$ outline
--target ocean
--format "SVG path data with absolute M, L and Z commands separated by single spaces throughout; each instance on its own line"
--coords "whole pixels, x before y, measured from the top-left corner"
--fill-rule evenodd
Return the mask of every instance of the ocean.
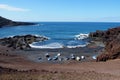
M 39 25 L 22 26 L 18 26 L 12 27 L 13 26 L 0 28 L 0 38 L 13 36 L 16 35 L 24 35 L 28 34 L 37 35 L 45 36 L 49 38 L 49 40 L 41 42 L 35 42 L 29 45 L 32 47 L 35 48 L 48 48 L 52 49 L 55 48 L 61 48 L 66 47 L 68 48 L 83 47 L 87 45 L 89 41 L 88 36 L 90 32 L 95 32 L 97 30 L 107 30 L 107 29 L 115 27 L 120 26 L 120 23 L 108 22 L 39 22 Z

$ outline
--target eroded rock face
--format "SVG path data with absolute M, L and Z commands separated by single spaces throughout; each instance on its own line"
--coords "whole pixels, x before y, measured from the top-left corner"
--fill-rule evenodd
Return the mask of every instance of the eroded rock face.
M 102 53 L 97 57 L 97 61 L 106 61 L 107 60 L 120 58 L 120 27 L 116 27 L 116 28 L 109 29 L 106 31 L 99 31 L 101 32 L 97 31 L 94 33 L 90 33 L 90 37 L 95 40 L 100 40 L 104 42 L 105 46 L 105 51 Z
M 24 22 L 17 22 L 4 18 L 0 16 L 0 27 L 9 26 L 14 26 L 27 25 L 34 25 L 38 23 L 36 23 Z
M 26 35 L 22 36 L 17 36 L 11 37 L 0 39 L 0 45 L 2 45 L 14 48 L 15 49 L 23 49 L 30 48 L 29 44 L 34 43 L 32 42 L 36 42 L 48 40 L 48 38 L 41 36 L 37 37 L 39 36 L 29 35 Z

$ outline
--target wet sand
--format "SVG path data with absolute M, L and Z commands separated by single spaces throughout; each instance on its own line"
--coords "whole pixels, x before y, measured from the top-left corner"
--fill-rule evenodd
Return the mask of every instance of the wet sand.
M 54 49 L 37 49 L 33 48 L 24 50 L 14 50 L 14 52 L 20 55 L 25 57 L 29 60 L 35 62 L 42 63 L 40 62 L 55 63 L 61 63 L 71 60 L 71 57 L 72 53 L 75 57 L 79 57 L 83 56 L 86 58 L 84 59 L 83 59 L 79 62 L 85 61 L 87 62 L 90 61 L 94 60 L 92 58 L 93 56 L 97 56 L 103 49 L 104 48 L 95 44 L 91 44 L 93 45 L 89 45 L 85 47 L 73 48 L 68 48 Z M 58 56 L 56 55 L 60 53 L 60 55 L 57 60 L 50 60 L 50 62 L 46 56 L 45 57 L 46 53 L 48 53 L 50 57 L 48 57 L 54 59 L 54 57 Z M 69 60 L 66 60 L 66 58 L 69 58 Z M 61 59 L 62 59 L 62 61 L 58 60 Z

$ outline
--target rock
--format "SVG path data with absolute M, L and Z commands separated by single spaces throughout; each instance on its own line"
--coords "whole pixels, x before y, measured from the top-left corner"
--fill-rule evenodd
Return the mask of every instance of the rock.
M 42 60 L 41 56 L 40 58 L 39 56 L 38 60 Z
M 76 58 L 77 61 L 80 61 L 81 59 L 78 55 Z
M 23 36 L 17 36 L 11 37 L 0 39 L 0 45 L 11 47 L 15 49 L 25 49 L 30 48 L 29 44 L 32 44 L 30 43 L 41 41 L 48 40 L 48 38 L 41 36 L 37 37 L 39 36 L 29 35 L 25 35 Z
M 92 59 L 96 60 L 97 59 L 96 56 L 92 56 Z
M 85 59 L 85 56 L 81 56 L 81 59 Z
M 92 39 L 98 41 L 96 40 L 101 40 L 103 38 L 104 32 L 105 31 L 101 31 L 97 30 L 97 31 L 92 33 L 92 31 L 89 35 L 89 37 L 92 38 Z
M 57 55 L 58 57 L 61 56 L 61 53 L 58 53 Z
M 120 27 L 116 27 L 116 28 L 109 29 L 106 31 L 97 31 L 93 33 L 89 33 L 91 34 L 89 35 L 91 39 L 92 38 L 94 40 L 99 40 L 104 42 L 105 46 L 104 50 L 99 56 L 98 55 L 96 60 L 99 61 L 106 61 L 112 59 L 116 59 L 120 58 Z
M 45 55 L 46 58 L 49 58 L 50 56 L 47 52 Z
M 4 18 L 0 16 L 0 27 L 9 26 L 14 26 L 27 25 L 34 25 L 38 23 L 36 23 L 24 22 L 17 22 Z

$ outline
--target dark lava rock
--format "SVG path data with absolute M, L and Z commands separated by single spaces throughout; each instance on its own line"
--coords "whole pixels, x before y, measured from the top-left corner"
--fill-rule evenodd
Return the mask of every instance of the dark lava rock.
M 34 43 L 32 42 L 36 42 L 48 40 L 48 38 L 41 36 L 37 37 L 39 36 L 29 35 L 25 35 L 23 36 L 17 36 L 11 37 L 0 39 L 0 45 L 11 47 L 15 49 L 23 49 L 30 48 L 29 44 Z
M 112 59 L 116 59 L 120 58 L 120 27 L 116 27 L 116 28 L 109 29 L 106 31 L 97 31 L 93 33 L 90 33 L 90 38 L 92 38 L 94 40 L 98 40 L 103 41 L 105 45 L 105 49 L 103 53 L 102 53 L 97 57 L 97 61 L 104 61 Z
M 4 18 L 0 16 L 0 27 L 9 26 L 14 26 L 27 25 L 34 25 L 38 23 L 36 23 L 24 22 L 17 22 Z

